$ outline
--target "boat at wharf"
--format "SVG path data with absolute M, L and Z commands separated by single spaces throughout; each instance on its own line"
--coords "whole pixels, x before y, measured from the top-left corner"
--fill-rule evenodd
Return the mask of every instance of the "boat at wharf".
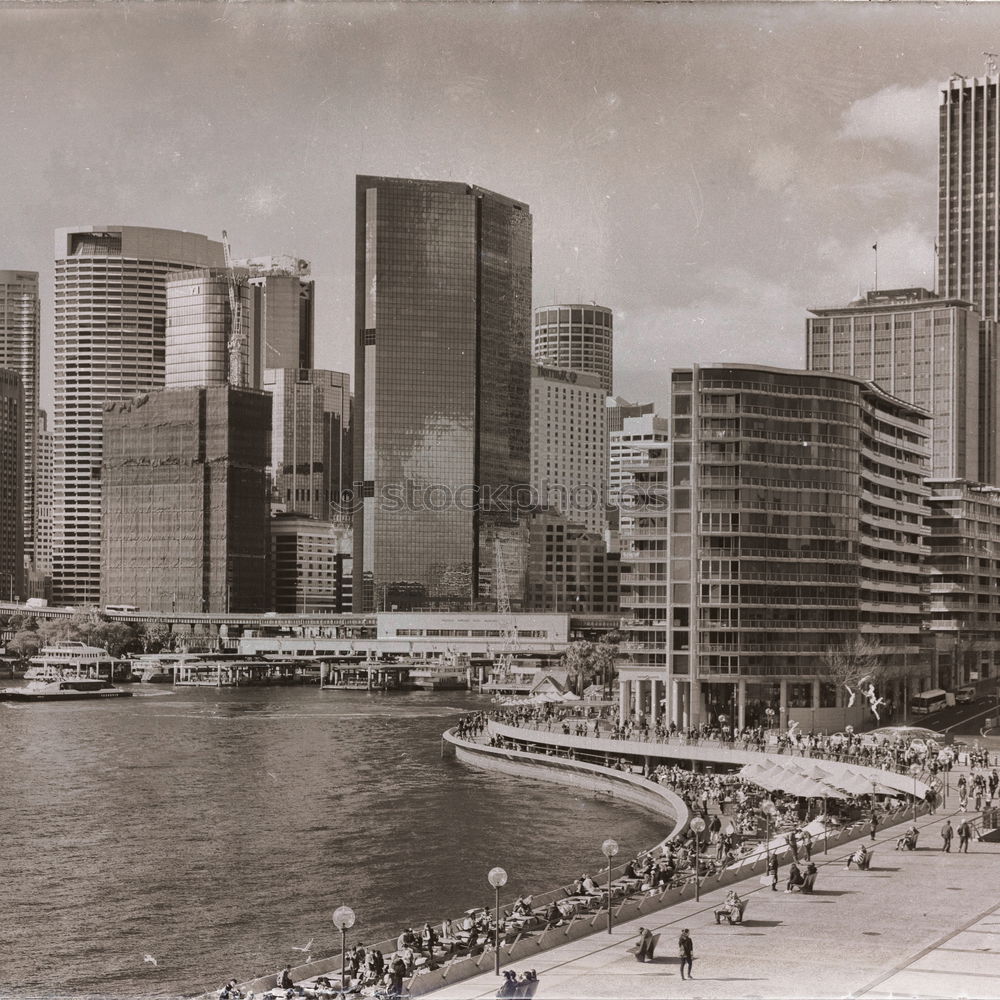
M 79 641 L 68 641 L 56 646 L 43 647 L 38 654 L 30 659 L 30 665 L 24 675 L 24 680 L 50 682 L 65 677 L 116 680 L 132 680 L 130 661 L 117 660 L 103 648 L 89 646 Z
M 437 658 L 425 658 L 397 661 L 397 666 L 406 666 L 408 671 L 407 687 L 433 691 L 450 690 L 471 690 L 474 686 L 473 670 L 470 656 L 466 653 L 455 653 Z

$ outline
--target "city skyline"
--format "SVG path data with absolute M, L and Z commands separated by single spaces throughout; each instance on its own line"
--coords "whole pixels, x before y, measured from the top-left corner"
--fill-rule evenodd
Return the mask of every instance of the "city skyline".
M 879 244 L 879 285 L 933 287 L 939 91 L 951 73 L 982 74 L 983 50 L 1000 21 L 995 8 L 834 5 L 475 5 L 141 6 L 102 8 L 0 10 L 0 74 L 11 101 L 3 162 L 10 219 L 0 243 L 0 266 L 42 272 L 43 404 L 51 409 L 52 303 L 51 233 L 82 218 L 108 218 L 117 224 L 182 228 L 214 237 L 228 226 L 237 256 L 286 252 L 312 260 L 318 290 L 316 366 L 349 371 L 352 352 L 354 175 L 365 174 L 466 180 L 532 204 L 535 220 L 533 304 L 598 300 L 616 311 L 616 392 L 661 403 L 672 365 L 720 360 L 803 365 L 805 311 L 872 286 L 875 242 Z

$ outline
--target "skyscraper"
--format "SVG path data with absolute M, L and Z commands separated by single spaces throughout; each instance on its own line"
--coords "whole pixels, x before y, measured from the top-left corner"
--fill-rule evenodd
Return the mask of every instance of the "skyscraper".
M 847 374 L 875 382 L 894 395 L 929 411 L 933 418 L 931 475 L 936 478 L 996 482 L 1000 438 L 996 410 L 998 382 L 995 323 L 989 320 L 982 321 L 969 302 L 937 298 L 932 292 L 920 288 L 874 291 L 844 307 L 813 309 L 807 321 L 807 366 L 813 370 Z
M 24 438 L 22 506 L 23 514 L 23 540 L 25 556 L 29 561 L 35 559 L 34 536 L 36 424 L 39 390 L 40 313 L 39 302 L 38 273 L 34 271 L 0 270 L 0 368 L 18 372 L 24 392 L 23 415 Z
M 354 520 L 354 608 L 467 607 L 481 598 L 480 569 L 494 563 L 492 525 L 512 491 L 529 484 L 531 218 L 527 204 L 463 183 L 359 176 L 357 180 L 356 229 L 355 478 L 362 505 Z
M 0 368 L 0 600 L 11 600 L 24 595 L 24 562 L 22 505 L 23 501 L 22 481 L 23 477 L 24 437 L 23 429 L 24 393 L 20 376 L 17 372 Z
M 224 385 L 159 391 L 103 405 L 102 603 L 134 603 L 145 609 L 204 612 L 260 612 L 267 609 L 269 532 L 265 469 L 271 398 L 263 392 Z
M 944 299 L 957 299 L 972 303 L 984 319 L 1000 320 L 1000 283 L 997 278 L 1000 261 L 1000 157 L 996 144 L 1000 128 L 1000 104 L 997 93 L 998 79 L 994 77 L 968 79 L 954 74 L 942 90 L 939 112 L 939 146 L 938 237 L 937 250 L 938 294 Z
M 345 492 L 351 489 L 351 409 L 350 376 L 346 373 L 314 369 L 266 369 L 263 388 L 272 394 L 271 500 L 274 509 L 328 520 L 341 513 L 340 502 Z
M 234 261 L 235 267 L 247 270 L 252 319 L 248 333 L 255 342 L 263 345 L 264 357 L 263 365 L 267 368 L 308 369 L 313 367 L 314 348 L 315 289 L 313 280 L 309 280 L 310 261 L 286 255 L 269 255 Z
M 48 426 L 47 412 L 39 409 L 38 418 L 35 481 L 35 566 L 41 574 L 52 574 L 52 506 L 53 484 L 53 435 Z
M 613 312 L 609 308 L 591 303 L 587 304 L 565 304 L 540 307 L 535 309 L 532 353 L 534 360 L 546 366 L 578 370 L 597 375 L 605 395 L 611 395 L 613 380 Z
M 535 497 L 540 504 L 554 506 L 571 522 L 584 525 L 588 531 L 600 535 L 606 527 L 605 502 L 606 498 L 608 457 L 607 425 L 605 415 L 605 394 L 597 375 L 532 364 L 531 393 L 531 483 Z
M 222 245 L 197 234 L 145 227 L 92 226 L 56 230 L 55 242 L 55 407 L 54 411 L 53 596 L 58 603 L 79 604 L 95 603 L 100 599 L 102 413 L 104 400 L 126 398 L 163 386 L 165 370 L 166 280 L 168 272 L 187 268 L 224 266 Z
M 230 375 L 230 340 L 233 332 L 229 294 L 229 273 L 225 269 L 199 268 L 170 272 L 166 279 L 166 333 L 165 386 L 170 389 L 228 384 Z M 237 270 L 239 298 L 242 310 L 242 328 L 245 335 L 241 369 L 246 378 L 245 387 L 260 389 L 263 369 L 263 345 L 251 319 L 251 290 L 246 283 L 246 271 Z

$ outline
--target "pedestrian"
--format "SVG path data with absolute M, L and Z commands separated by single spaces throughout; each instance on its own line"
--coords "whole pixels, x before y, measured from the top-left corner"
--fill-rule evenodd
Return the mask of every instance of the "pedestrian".
M 693 979 L 692 969 L 693 955 L 693 942 L 690 936 L 689 928 L 682 930 L 678 943 L 680 958 L 681 958 L 680 969 L 681 979 L 685 980 L 685 967 L 687 970 L 687 979 Z
M 796 863 L 799 859 L 798 854 L 798 842 L 796 832 L 794 829 L 788 834 L 787 840 L 792 858 Z
M 967 820 L 963 819 L 957 829 L 959 841 L 958 850 L 959 853 L 968 853 L 968 847 L 971 836 L 971 829 Z
M 946 819 L 945 823 L 941 830 L 941 835 L 943 842 L 943 851 L 946 853 L 950 853 L 952 840 L 954 832 L 951 824 L 950 819 Z
M 811 861 L 812 839 L 812 835 L 807 829 L 803 829 L 802 834 L 802 846 L 806 862 Z
M 772 891 L 777 891 L 779 863 L 777 853 L 772 853 L 769 857 L 767 864 L 767 871 L 771 878 L 771 885 Z
M 875 842 L 878 828 L 878 818 L 873 810 L 869 824 L 871 842 Z

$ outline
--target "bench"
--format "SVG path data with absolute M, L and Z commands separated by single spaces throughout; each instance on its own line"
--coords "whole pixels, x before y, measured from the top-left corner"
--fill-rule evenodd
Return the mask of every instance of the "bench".
M 718 925 L 723 917 L 726 919 L 730 925 L 737 923 L 742 923 L 748 900 L 744 898 L 739 900 L 737 907 L 738 912 L 735 918 L 730 907 L 720 907 L 714 911 L 716 922 Z
M 851 854 L 848 860 L 846 868 L 850 868 L 852 863 L 856 863 L 859 870 L 865 871 L 870 870 L 875 851 L 868 851 L 864 861 L 856 861 L 856 856 L 857 852 Z

